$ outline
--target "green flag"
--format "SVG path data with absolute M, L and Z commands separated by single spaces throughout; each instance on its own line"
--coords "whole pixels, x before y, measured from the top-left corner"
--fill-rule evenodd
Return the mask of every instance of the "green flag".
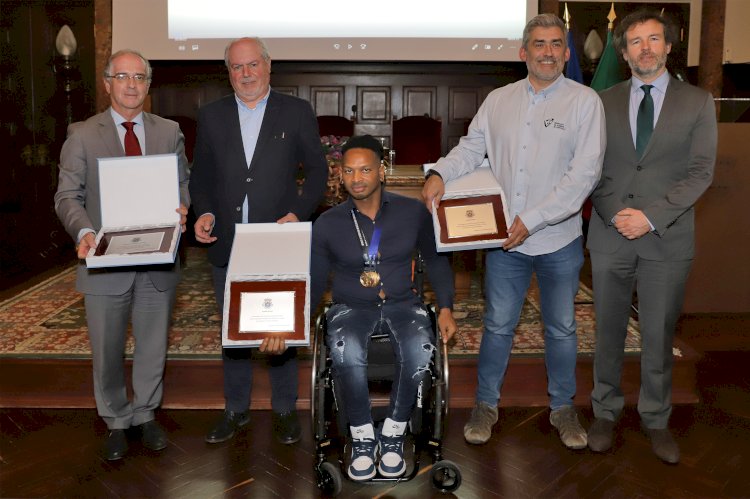
M 606 45 L 602 56 L 597 67 L 590 85 L 595 91 L 601 91 L 610 87 L 618 83 L 624 79 L 620 67 L 614 45 L 611 31 L 608 31 Z

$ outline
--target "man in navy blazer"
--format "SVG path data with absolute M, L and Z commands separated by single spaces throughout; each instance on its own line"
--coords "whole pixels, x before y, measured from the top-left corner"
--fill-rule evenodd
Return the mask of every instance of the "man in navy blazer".
M 713 98 L 709 93 L 671 77 L 665 67 L 667 56 L 677 38 L 675 28 L 657 12 L 642 10 L 627 16 L 615 30 L 615 43 L 632 70 L 632 78 L 601 93 L 607 123 L 607 146 L 600 183 L 591 196 L 595 212 L 590 221 L 588 241 L 592 264 L 595 308 L 597 322 L 592 401 L 595 418 L 588 436 L 588 445 L 593 451 L 604 452 L 612 447 L 615 423 L 623 408 L 624 399 L 620 384 L 626 332 L 634 285 L 638 296 L 639 319 L 642 339 L 641 384 L 638 409 L 644 431 L 650 440 L 653 452 L 666 463 L 679 462 L 679 449 L 667 426 L 671 410 L 671 396 L 674 328 L 682 306 L 685 286 L 694 253 L 694 205 L 712 181 L 717 145 L 717 128 Z
M 195 235 L 199 242 L 209 244 L 208 257 L 212 265 L 214 288 L 219 310 L 223 310 L 223 302 L 228 263 L 236 224 L 267 222 L 287 223 L 308 219 L 318 205 L 327 183 L 328 171 L 320 140 L 316 117 L 309 102 L 270 90 L 271 59 L 263 41 L 257 38 L 243 38 L 230 42 L 225 51 L 225 61 L 234 93 L 205 106 L 199 112 L 197 137 L 191 174 L 190 191 L 196 216 Z M 272 390 L 273 428 L 278 440 L 289 445 L 299 440 L 300 428 L 295 409 L 298 386 L 298 374 L 295 348 L 286 348 L 282 339 L 265 340 L 258 350 L 267 354 Z M 235 431 L 249 423 L 250 392 L 252 380 L 251 349 L 231 348 L 223 350 L 225 412 L 205 437 L 208 443 L 222 442 L 234 437 Z M 296 182 L 300 164 L 304 170 L 305 181 L 301 193 Z

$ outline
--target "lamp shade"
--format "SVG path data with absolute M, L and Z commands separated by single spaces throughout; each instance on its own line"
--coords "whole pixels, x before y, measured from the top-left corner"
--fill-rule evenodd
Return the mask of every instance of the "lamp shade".
M 599 35 L 596 30 L 592 29 L 589 33 L 584 43 L 583 49 L 584 53 L 589 60 L 596 60 L 600 58 L 602 54 L 604 47 L 603 41 Z
M 72 31 L 68 25 L 63 25 L 59 31 L 56 38 L 56 49 L 59 54 L 64 57 L 67 58 L 71 57 L 75 52 L 77 48 L 77 41 Z

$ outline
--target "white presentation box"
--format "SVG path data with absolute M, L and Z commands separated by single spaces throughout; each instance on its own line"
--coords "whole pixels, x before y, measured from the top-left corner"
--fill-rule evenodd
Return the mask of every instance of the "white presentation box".
M 237 224 L 228 267 L 224 296 L 224 304 L 222 330 L 222 346 L 227 347 L 258 347 L 266 337 L 283 337 L 287 346 L 308 346 L 310 342 L 310 263 L 312 223 L 307 222 L 281 224 L 267 223 Z
M 437 250 L 441 252 L 500 247 L 507 237 L 507 226 L 508 215 L 505 194 L 490 168 L 484 164 L 472 172 L 446 183 L 445 191 L 438 208 L 432 210 L 434 230 Z
M 90 251 L 86 258 L 87 268 L 95 268 L 174 263 L 181 234 L 180 217 L 176 210 L 180 205 L 178 163 L 176 154 L 154 155 L 107 158 L 98 158 L 98 167 L 102 227 L 96 236 L 97 248 Z

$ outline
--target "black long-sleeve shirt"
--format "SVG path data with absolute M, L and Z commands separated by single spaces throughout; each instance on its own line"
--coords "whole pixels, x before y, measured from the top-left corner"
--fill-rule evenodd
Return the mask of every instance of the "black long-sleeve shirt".
M 333 270 L 332 295 L 334 301 L 352 306 L 369 306 L 382 302 L 379 293 L 383 288 L 387 300 L 418 302 L 420 298 L 412 290 L 412 260 L 416 249 L 421 253 L 439 308 L 452 308 L 454 295 L 453 274 L 447 257 L 437 253 L 431 216 L 423 204 L 415 199 L 388 192 L 383 188 L 380 208 L 374 220 L 358 212 L 351 199 L 324 212 L 314 223 L 312 234 L 311 291 L 312 308 L 318 305 L 326 288 L 329 274 Z M 379 247 L 380 258 L 376 268 L 382 281 L 377 287 L 367 288 L 360 284 L 360 276 L 364 268 L 363 251 L 350 213 L 353 208 L 360 228 L 369 243 L 375 226 L 379 226 L 382 232 Z

